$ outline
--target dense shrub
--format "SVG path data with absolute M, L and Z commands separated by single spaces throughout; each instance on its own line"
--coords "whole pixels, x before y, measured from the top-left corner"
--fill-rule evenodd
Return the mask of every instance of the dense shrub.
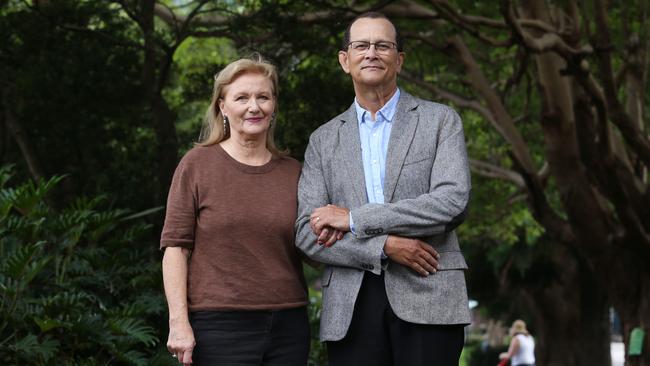
M 62 178 L 56 177 L 46 182 L 27 182 L 13 187 L 7 186 L 11 176 L 10 168 L 1 168 L 0 176 L 0 364 L 59 365 L 163 365 L 174 363 L 160 343 L 160 328 L 166 328 L 166 310 L 160 284 L 160 265 L 155 253 L 156 245 L 143 240 L 148 227 L 137 219 L 147 213 L 131 214 L 125 210 L 100 208 L 104 200 L 100 197 L 91 199 L 80 198 L 64 210 L 56 210 L 47 204 L 47 194 Z

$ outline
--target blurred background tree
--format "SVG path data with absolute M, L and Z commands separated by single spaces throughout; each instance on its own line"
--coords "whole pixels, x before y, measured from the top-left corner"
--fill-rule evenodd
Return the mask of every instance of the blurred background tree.
M 470 219 L 459 230 L 470 265 L 468 276 L 470 296 L 479 301 L 478 314 L 510 322 L 515 316 L 526 319 L 538 340 L 538 363 L 545 365 L 609 365 L 609 307 L 621 315 L 625 342 L 634 326 L 650 330 L 650 222 L 650 194 L 647 169 L 650 164 L 648 69 L 649 52 L 648 1 L 636 0 L 624 2 L 531 0 L 487 2 L 465 0 L 325 1 L 212 1 L 202 0 L 30 1 L 4 0 L 0 2 L 0 164 L 15 164 L 13 181 L 46 179 L 56 174 L 66 174 L 44 199 L 53 210 L 65 209 L 80 196 L 103 196 L 106 209 L 121 207 L 137 212 L 164 205 L 170 177 L 180 156 L 195 142 L 211 95 L 212 77 L 225 63 L 258 51 L 278 66 L 281 78 L 277 140 L 300 160 L 311 131 L 349 106 L 354 96 L 350 80 L 339 68 L 336 58 L 343 29 L 354 16 L 369 9 L 385 12 L 399 25 L 406 40 L 406 63 L 398 83 L 410 93 L 454 106 L 462 114 L 472 164 L 474 188 Z M 155 249 L 162 220 L 162 211 L 138 218 L 153 226 L 143 243 Z M 643 355 L 626 358 L 627 365 L 650 365 L 650 337 L 646 337 Z M 137 259 L 142 265 L 157 264 L 161 255 L 154 250 Z M 159 349 L 167 331 L 164 322 L 148 325 L 154 327 Z M 0 347 L 2 355 L 15 348 L 16 339 Z M 312 364 L 324 363 L 322 355 L 315 355 Z

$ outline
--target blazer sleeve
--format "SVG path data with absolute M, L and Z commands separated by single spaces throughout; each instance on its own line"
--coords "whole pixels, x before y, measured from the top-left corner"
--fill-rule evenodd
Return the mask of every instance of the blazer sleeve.
M 379 204 L 367 204 L 351 210 L 356 232 L 358 238 L 366 238 L 381 234 L 391 234 L 410 237 L 421 237 L 434 235 L 452 231 L 466 218 L 471 189 L 471 180 L 467 153 L 461 119 L 456 112 L 449 108 L 443 119 L 430 175 L 430 187 L 428 192 L 413 198 L 403 199 L 391 203 Z
M 298 188 L 298 214 L 296 224 L 296 246 L 310 258 L 316 261 L 330 265 L 340 266 L 367 270 L 379 275 L 381 267 L 381 254 L 387 235 L 382 235 L 364 238 L 359 238 L 351 233 L 346 233 L 343 239 L 338 241 L 332 247 L 325 247 L 318 244 L 316 235 L 312 231 L 309 223 L 310 215 L 314 209 L 331 203 L 330 196 L 328 192 L 326 179 L 323 174 L 320 145 L 317 136 L 312 135 L 305 153 L 305 158 Z

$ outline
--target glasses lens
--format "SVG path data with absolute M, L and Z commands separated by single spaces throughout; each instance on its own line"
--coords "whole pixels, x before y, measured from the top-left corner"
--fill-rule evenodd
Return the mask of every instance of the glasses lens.
M 355 41 L 350 43 L 350 46 L 353 50 L 358 51 L 365 51 L 369 48 L 370 44 L 369 42 L 361 41 Z
M 379 43 L 375 43 L 375 47 L 378 52 L 386 52 L 392 49 L 392 43 L 386 42 L 377 42 Z
M 393 48 L 397 48 L 397 45 L 395 43 L 387 41 L 382 41 L 373 43 L 366 41 L 354 41 L 349 43 L 349 47 L 353 50 L 360 53 L 368 51 L 371 45 L 374 45 L 376 52 L 381 53 L 389 53 Z

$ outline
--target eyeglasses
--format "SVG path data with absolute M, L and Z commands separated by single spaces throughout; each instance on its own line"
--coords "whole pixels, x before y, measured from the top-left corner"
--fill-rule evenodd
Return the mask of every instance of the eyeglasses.
M 368 51 L 371 45 L 374 45 L 376 53 L 386 54 L 389 53 L 393 49 L 397 49 L 397 44 L 393 42 L 387 41 L 372 42 L 364 41 L 353 41 L 348 44 L 348 48 L 358 53 L 364 53 Z

